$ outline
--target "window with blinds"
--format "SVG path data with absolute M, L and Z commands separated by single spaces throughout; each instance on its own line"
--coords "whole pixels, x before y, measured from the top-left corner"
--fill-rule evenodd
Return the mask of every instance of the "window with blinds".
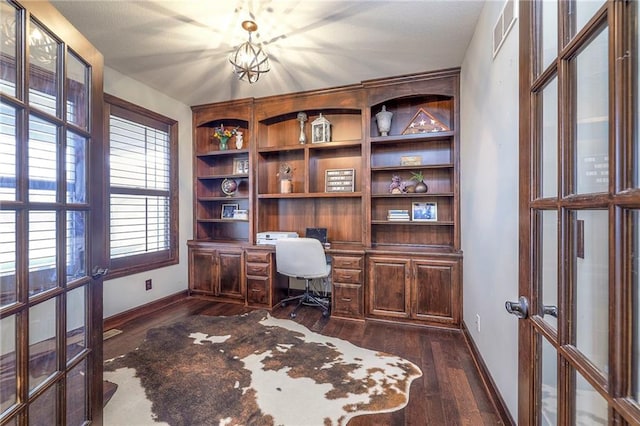
M 109 197 L 109 249 L 111 261 L 110 277 L 119 276 L 151 269 L 177 262 L 177 211 L 177 125 L 175 121 L 105 94 L 106 107 L 109 111 L 108 131 Z

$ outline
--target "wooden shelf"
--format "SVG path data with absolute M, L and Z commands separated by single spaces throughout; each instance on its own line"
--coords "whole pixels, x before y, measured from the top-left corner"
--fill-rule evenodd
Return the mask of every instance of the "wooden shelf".
M 454 168 L 454 163 L 445 163 L 443 164 L 428 164 L 405 166 L 383 166 L 371 167 L 371 172 L 382 171 L 413 171 L 423 169 L 450 169 Z
M 323 192 L 321 193 L 295 193 L 283 194 L 279 193 L 275 194 L 259 194 L 258 197 L 260 199 L 300 199 L 323 198 L 362 198 L 362 192 L 341 192 L 329 193 Z
M 246 219 L 197 219 L 196 218 L 197 222 L 204 223 L 233 223 L 244 222 L 248 222 L 248 220 Z
M 455 222 L 451 221 L 423 221 L 401 220 L 394 221 L 384 220 L 371 220 L 372 225 L 393 225 L 391 226 L 400 225 L 423 226 L 453 226 Z
M 454 197 L 454 193 L 432 193 L 426 192 L 428 193 L 411 193 L 393 194 L 389 193 L 381 194 L 372 194 L 370 198 L 386 198 L 390 199 L 409 198 L 418 198 L 441 197 L 445 197 L 447 198 Z
M 216 150 L 199 153 L 196 153 L 196 157 L 201 157 L 224 156 L 238 156 L 243 154 L 246 155 L 249 153 L 249 149 L 239 149 L 241 150 L 233 149 L 229 149 L 227 150 Z
M 247 174 L 220 174 L 218 175 L 214 175 L 198 176 L 197 179 L 200 180 L 207 180 L 226 179 L 238 179 L 247 178 L 250 176 Z
M 197 197 L 197 201 L 206 202 L 223 201 L 245 200 L 249 200 L 248 196 L 214 196 L 210 197 Z
M 450 131 L 443 132 L 437 132 L 423 133 L 403 135 L 395 135 L 383 136 L 371 137 L 370 142 L 372 145 L 381 144 L 392 144 L 400 142 L 415 141 L 423 141 L 449 138 L 454 136 L 456 132 Z

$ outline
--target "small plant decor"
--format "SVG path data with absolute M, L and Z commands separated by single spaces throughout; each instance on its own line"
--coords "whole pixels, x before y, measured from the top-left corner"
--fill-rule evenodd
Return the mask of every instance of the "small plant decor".
M 291 180 L 293 176 L 293 169 L 290 164 L 286 163 L 281 163 L 277 175 L 280 181 L 287 180 Z
M 424 176 L 421 170 L 417 172 L 411 172 L 412 177 L 411 180 L 413 180 L 417 182 L 420 182 L 424 180 Z
M 411 180 L 416 181 L 415 190 L 416 193 L 424 193 L 428 191 L 428 187 L 424 182 L 424 175 L 422 171 L 421 170 L 416 172 L 411 172 L 412 178 L 411 176 Z
M 293 175 L 293 169 L 291 165 L 287 163 L 281 163 L 279 167 L 279 172 L 278 170 L 277 176 L 280 182 L 280 193 L 289 193 L 293 192 L 293 185 L 292 181 Z

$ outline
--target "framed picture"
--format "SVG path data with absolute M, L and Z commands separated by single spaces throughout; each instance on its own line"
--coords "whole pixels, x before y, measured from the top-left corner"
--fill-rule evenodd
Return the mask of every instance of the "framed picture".
M 249 160 L 245 158 L 234 158 L 233 161 L 233 174 L 248 174 L 249 170 Z
M 238 220 L 248 220 L 248 210 L 244 209 L 236 209 L 233 213 L 233 219 Z
M 421 156 L 401 156 L 400 159 L 400 165 L 403 166 L 418 166 L 422 164 L 422 160 Z
M 237 209 L 239 209 L 239 204 L 223 204 L 221 210 L 221 218 L 224 219 L 234 219 L 234 214 Z
M 437 203 L 433 202 L 412 202 L 412 221 L 437 221 Z

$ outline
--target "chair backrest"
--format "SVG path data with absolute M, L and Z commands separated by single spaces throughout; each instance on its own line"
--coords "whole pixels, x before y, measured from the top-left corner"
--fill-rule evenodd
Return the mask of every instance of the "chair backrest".
M 327 263 L 326 257 L 323 246 L 317 239 L 311 238 L 285 238 L 276 240 L 276 259 L 277 271 L 284 275 L 299 278 L 316 278 L 327 277 L 331 271 L 331 267 Z

